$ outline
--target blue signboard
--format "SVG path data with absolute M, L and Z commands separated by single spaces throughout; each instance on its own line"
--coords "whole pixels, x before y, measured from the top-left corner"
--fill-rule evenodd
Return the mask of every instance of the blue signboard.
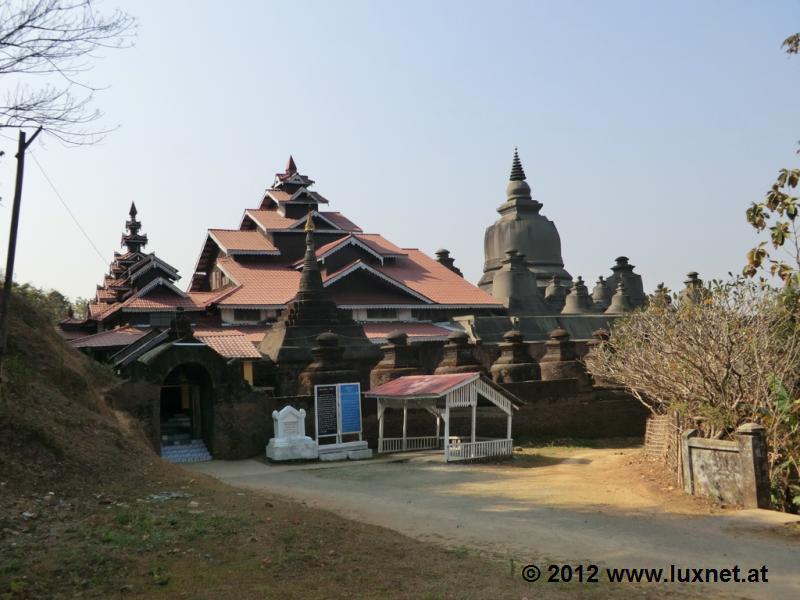
M 340 431 L 342 434 L 351 433 L 361 433 L 360 384 L 356 383 L 351 384 L 339 384 L 340 418 Z

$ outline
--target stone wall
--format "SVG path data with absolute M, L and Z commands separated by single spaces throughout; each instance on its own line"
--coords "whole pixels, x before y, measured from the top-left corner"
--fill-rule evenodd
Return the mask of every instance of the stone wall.
M 767 449 L 765 430 L 762 426 L 750 423 L 739 427 L 734 440 L 722 440 L 701 438 L 697 437 L 697 430 L 686 431 L 682 436 L 682 461 L 684 489 L 687 493 L 707 497 L 719 502 L 751 508 L 770 508 L 770 488 Z
M 648 410 L 640 403 L 628 395 L 612 389 L 596 388 L 591 392 L 581 392 L 578 380 L 574 379 L 557 380 L 502 384 L 505 388 L 525 402 L 515 414 L 513 420 L 513 433 L 515 440 L 526 440 L 534 438 L 568 438 L 643 437 Z

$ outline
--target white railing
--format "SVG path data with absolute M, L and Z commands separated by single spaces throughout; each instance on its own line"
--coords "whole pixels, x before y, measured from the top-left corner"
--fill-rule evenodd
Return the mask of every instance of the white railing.
M 403 445 L 403 438 L 384 438 L 379 444 L 378 453 L 384 453 L 437 449 L 441 447 L 441 440 L 435 436 L 428 436 L 424 437 L 409 437 L 405 438 L 405 448 Z
M 477 389 L 472 381 L 447 393 L 446 399 L 446 403 L 450 408 L 473 406 L 477 401 Z
M 506 413 L 506 414 L 511 415 L 513 411 L 513 407 L 510 401 L 495 390 L 485 382 L 479 379 L 475 382 L 475 386 L 479 394 L 480 394 L 493 403 Z
M 448 448 L 448 461 L 470 460 L 513 455 L 513 439 L 496 439 L 494 440 L 473 442 L 457 442 L 451 441 Z

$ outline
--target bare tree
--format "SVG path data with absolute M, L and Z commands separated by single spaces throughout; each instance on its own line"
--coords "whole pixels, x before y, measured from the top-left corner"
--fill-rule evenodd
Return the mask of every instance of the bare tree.
M 103 114 L 92 106 L 93 93 L 100 90 L 83 79 L 98 51 L 130 46 L 136 20 L 122 11 L 116 10 L 105 16 L 98 13 L 93 0 L 6 0 L 0 3 L 0 78 L 8 92 L 0 101 L 0 128 L 40 127 L 67 143 L 82 144 L 95 142 L 109 130 L 93 125 Z

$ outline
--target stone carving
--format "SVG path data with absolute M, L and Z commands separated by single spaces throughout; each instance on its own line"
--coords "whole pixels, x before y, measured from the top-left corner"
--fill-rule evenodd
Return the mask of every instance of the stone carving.
M 553 314 L 560 313 L 564 308 L 568 291 L 567 289 L 561 286 L 559 279 L 553 276 L 550 280 L 545 291 L 545 300 L 549 306 Z
M 416 348 L 408 345 L 408 337 L 406 333 L 396 330 L 387 335 L 387 344 L 380 347 L 385 356 L 370 373 L 370 384 L 372 388 L 402 376 L 411 375 L 420 375 L 425 374 L 419 363 Z
M 347 383 L 359 380 L 359 375 L 354 367 L 354 363 L 344 358 L 346 348 L 340 344 L 340 336 L 332 332 L 325 332 L 316 337 L 316 345 L 311 350 L 313 361 L 297 376 L 297 388 L 301 394 L 306 394 L 310 395 L 314 393 L 315 385 L 338 383 Z
M 595 312 L 604 312 L 610 304 L 613 292 L 604 277 L 600 276 L 592 292 L 593 308 Z
M 305 434 L 305 423 L 306 411 L 302 409 L 298 410 L 291 406 L 287 406 L 280 410 L 272 413 L 275 437 L 270 439 L 266 449 L 266 457 L 275 461 L 296 460 L 300 459 L 313 460 L 318 458 L 318 444 Z
M 584 364 L 579 359 L 575 342 L 571 340 L 568 331 L 559 328 L 554 330 L 550 333 L 550 339 L 545 344 L 545 354 L 540 360 L 541 380 L 569 379 L 573 378 L 578 380 L 580 387 L 583 391 L 591 389 L 591 383 Z
M 540 364 L 549 363 L 559 363 L 573 361 L 577 359 L 577 355 L 574 342 L 571 341 L 569 334 L 566 330 L 558 328 L 550 332 L 550 338 L 545 345 L 546 349 L 545 354 L 540 360 Z M 543 379 L 560 379 L 565 377 L 551 377 L 550 369 L 542 368 Z
M 455 331 L 448 336 L 448 340 L 444 347 L 442 359 L 433 374 L 446 374 L 472 372 L 484 372 L 484 368 L 475 357 L 473 353 L 474 345 L 470 344 L 469 337 L 464 331 Z
M 535 274 L 526 266 L 524 255 L 519 254 L 516 249 L 508 249 L 505 257 L 502 261 L 502 267 L 495 273 L 492 288 L 492 296 L 502 301 L 511 315 L 522 314 L 528 315 L 539 314 L 548 314 L 552 312 L 546 303 L 537 283 Z
M 605 314 L 621 314 L 631 310 L 631 305 L 624 281 L 625 280 L 620 279 L 615 293 L 608 308 L 605 312 Z
M 613 275 L 606 281 L 611 289 L 617 289 L 620 282 L 624 282 L 628 297 L 629 303 L 631 307 L 638 307 L 645 303 L 647 298 L 643 288 L 643 284 L 641 276 L 633 272 L 635 267 L 629 264 L 629 257 L 621 256 L 616 259 L 616 265 L 611 268 Z
M 490 369 L 492 379 L 497 383 L 510 383 L 537 380 L 541 379 L 541 372 L 538 362 L 529 354 L 527 346 L 524 342 L 521 332 L 514 330 L 503 334 L 503 342 L 499 344 L 501 355 L 492 365 Z
M 583 281 L 582 277 L 578 277 L 565 301 L 565 305 L 562 314 L 588 314 L 592 312 L 593 303 L 587 288 Z

